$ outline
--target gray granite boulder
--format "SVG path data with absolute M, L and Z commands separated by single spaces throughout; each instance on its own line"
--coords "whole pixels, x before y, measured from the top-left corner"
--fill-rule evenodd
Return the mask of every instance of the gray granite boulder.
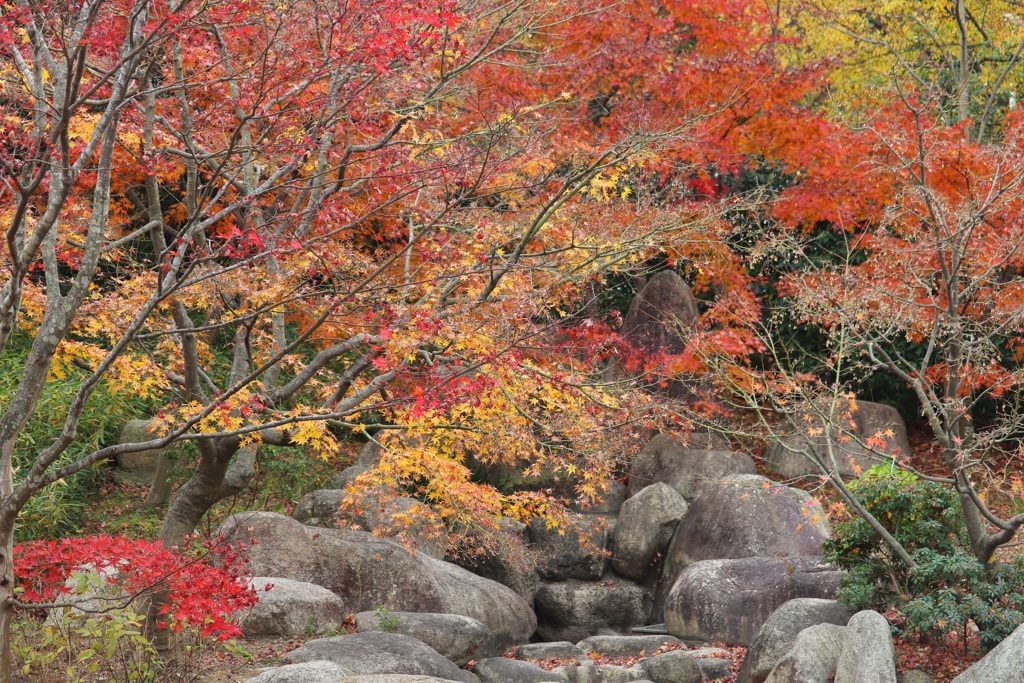
M 414 612 L 384 613 L 383 611 L 368 611 L 355 614 L 357 632 L 382 631 L 401 634 L 416 638 L 460 666 L 477 657 L 481 647 L 488 639 L 488 629 L 476 619 L 454 614 L 420 613 Z
M 332 478 L 331 485 L 340 490 L 344 489 L 361 475 L 369 471 L 371 467 L 364 465 L 355 464 L 344 469 Z
M 390 674 L 412 674 L 429 676 L 468 683 L 473 683 L 473 679 L 452 662 L 415 638 L 399 634 L 378 632 L 367 632 L 308 641 L 301 647 L 286 654 L 286 658 L 296 663 L 320 661 L 332 661 L 351 675 Z
M 756 474 L 755 463 L 749 455 L 728 451 L 728 442 L 715 440 L 707 435 L 703 438 L 715 447 L 711 449 L 698 447 L 682 440 L 687 437 L 674 437 L 667 434 L 659 434 L 652 438 L 632 463 L 627 488 L 627 498 L 634 496 L 646 487 L 659 482 L 668 484 L 688 501 L 696 499 L 709 484 L 734 474 Z
M 919 670 L 910 670 L 897 673 L 897 683 L 935 683 L 933 678 L 923 671 Z
M 120 608 L 132 601 L 123 585 L 117 582 L 118 570 L 111 566 L 102 567 L 98 570 L 92 563 L 87 563 L 75 570 L 64 582 L 64 591 L 56 596 L 54 603 L 58 608 L 49 610 L 44 623 L 50 626 L 56 626 L 65 609 L 70 608 L 70 615 L 78 616 Z
M 408 674 L 364 674 L 366 675 L 347 676 L 330 683 L 446 683 L 449 679 L 424 675 Z M 466 683 L 477 683 L 476 677 L 468 672 L 463 672 L 457 682 Z
M 149 449 L 134 452 L 118 453 L 115 457 L 118 466 L 124 470 L 142 475 L 152 475 L 156 470 L 165 449 Z M 123 428 L 119 438 L 118 444 L 130 444 L 141 443 L 153 440 L 157 435 L 150 431 L 153 422 L 147 420 L 129 420 Z
M 656 683 L 699 683 L 704 679 L 701 670 L 695 659 L 684 650 L 675 650 L 642 660 L 637 666 L 643 673 L 646 678 Z
M 696 649 L 687 651 L 694 659 L 698 665 L 705 680 L 715 680 L 728 677 L 732 672 L 734 661 L 728 651 L 717 648 L 710 647 Z
M 666 630 L 680 639 L 692 639 L 746 646 L 750 643 L 773 612 L 786 602 L 798 597 L 833 598 L 843 573 L 821 563 L 820 558 L 783 558 L 755 557 L 738 559 L 701 561 L 688 566 L 681 574 L 666 599 L 665 608 Z
M 777 664 L 767 678 L 765 683 L 832 683 L 834 678 L 846 630 L 846 627 L 829 624 L 820 624 L 807 628 L 799 633 L 792 647 Z
M 845 626 L 850 617 L 849 611 L 837 601 L 812 598 L 797 598 L 788 601 L 775 610 L 758 632 L 747 651 L 736 683 L 763 683 L 774 667 L 792 648 L 799 633 L 808 627 L 823 623 Z
M 572 503 L 571 509 L 576 512 L 586 514 L 608 516 L 618 515 L 626 498 L 626 485 L 616 480 L 605 482 L 605 488 L 600 494 L 600 500 L 588 505 L 577 502 Z
M 666 549 L 679 522 L 687 511 L 687 504 L 678 492 L 666 484 L 660 482 L 647 487 L 624 503 L 620 512 L 617 525 L 617 536 L 611 561 L 612 570 L 627 578 L 642 581 L 650 571 L 655 558 Z
M 833 471 L 833 461 L 842 477 L 851 477 L 881 462 L 889 462 L 892 456 L 905 456 L 911 453 L 904 423 L 897 410 L 891 406 L 860 400 L 855 401 L 856 409 L 851 411 L 848 399 L 842 399 L 831 421 L 835 427 L 825 430 L 828 411 L 806 410 L 787 426 L 786 433 L 767 447 L 765 465 L 785 478 L 795 478 L 805 476 L 819 476 L 825 471 Z M 878 438 L 884 445 L 879 449 L 874 449 L 865 444 L 868 438 Z M 833 445 L 830 454 L 828 443 Z
M 257 540 L 256 544 L 247 545 L 240 553 L 249 560 L 250 572 L 266 576 L 285 576 L 325 587 L 343 599 L 347 608 L 353 611 L 368 611 L 380 606 L 392 612 L 414 611 L 457 614 L 477 619 L 489 629 L 489 636 L 481 651 L 481 656 L 500 653 L 512 646 L 527 642 L 536 628 L 536 617 L 528 604 L 509 588 L 422 553 L 412 553 L 393 542 L 362 532 L 310 527 L 282 515 L 266 512 L 236 514 L 225 520 L 220 531 L 229 542 Z
M 562 581 L 570 579 L 589 580 L 599 579 L 604 573 L 608 563 L 608 557 L 605 549 L 607 544 L 607 526 L 603 517 L 584 515 L 570 515 L 570 528 L 548 528 L 545 520 L 538 518 L 531 520 L 528 526 L 528 533 L 538 560 L 537 571 L 541 578 L 550 581 Z
M 675 271 L 665 270 L 652 275 L 637 292 L 625 314 L 620 332 L 623 339 L 629 346 L 623 350 L 623 356 L 614 359 L 605 372 L 605 381 L 618 381 L 625 378 L 640 379 L 632 361 L 641 361 L 650 354 L 678 354 L 682 352 L 699 316 L 697 304 L 689 287 Z M 643 378 L 646 389 L 678 398 L 692 397 L 693 382 L 675 379 L 665 382 Z
M 585 661 L 576 666 L 566 666 L 555 668 L 553 672 L 565 675 L 570 683 L 631 683 L 643 679 L 645 675 L 642 669 L 636 666 L 629 667 L 605 664 L 597 664 L 591 661 Z
M 655 611 L 682 571 L 692 563 L 705 560 L 753 557 L 820 557 L 822 543 L 830 536 L 830 528 L 825 514 L 820 505 L 806 492 L 778 484 L 758 475 L 733 475 L 710 485 L 700 497 L 692 503 L 677 527 L 667 557 L 659 585 Z
M 339 526 L 339 513 L 341 504 L 347 499 L 346 492 L 342 489 L 323 489 L 310 492 L 302 497 L 298 502 L 291 516 L 298 521 L 311 526 L 327 527 L 331 528 Z M 363 530 L 372 531 L 373 527 Z
M 1024 680 L 1024 624 L 1017 628 L 1006 638 L 981 659 L 955 678 L 951 683 L 988 683 L 1018 681 Z
M 489 531 L 486 537 L 481 538 L 478 531 L 468 531 L 466 541 L 473 551 L 453 553 L 448 560 L 479 576 L 495 581 L 510 588 L 532 606 L 535 595 L 540 586 L 540 579 L 537 568 L 537 553 L 527 545 L 529 540 L 526 524 L 503 517 L 496 530 Z
M 408 528 L 395 522 L 396 515 L 414 516 L 427 510 L 422 503 L 407 497 L 394 498 L 365 496 L 351 499 L 347 491 L 340 489 L 323 489 L 306 494 L 297 504 L 291 516 L 306 525 L 332 528 L 337 527 L 372 532 L 380 530 L 385 537 L 396 537 L 399 533 L 417 551 L 442 559 L 445 553 L 444 539 L 432 538 L 426 525 L 414 525 Z
M 348 675 L 348 671 L 331 661 L 320 660 L 296 664 L 292 664 L 265 670 L 253 678 L 248 679 L 245 683 L 332 683 Z
M 608 634 L 629 634 L 631 627 L 648 623 L 650 611 L 650 601 L 647 589 L 630 581 L 606 577 L 604 581 L 592 582 L 569 581 L 543 584 L 536 595 L 535 604 L 538 619 L 537 634 L 542 640 L 578 642 L 589 636 Z
M 889 622 L 878 612 L 867 610 L 853 614 L 846 626 L 836 670 L 835 683 L 896 683 L 896 660 Z
M 667 635 L 596 635 L 584 639 L 577 643 L 577 647 L 584 653 L 588 654 L 593 653 L 610 657 L 634 657 L 643 655 L 650 656 L 663 646 L 670 644 L 681 644 L 677 638 Z
M 326 588 L 310 583 L 275 577 L 255 577 L 249 580 L 259 599 L 259 603 L 237 615 L 238 622 L 245 636 L 268 635 L 288 636 L 305 635 L 322 635 L 341 630 L 346 613 L 344 601 Z
M 562 672 L 550 672 L 531 662 L 498 657 L 479 660 L 474 667 L 473 671 L 478 677 L 481 683 L 570 683 L 568 677 Z
M 689 287 L 675 271 L 665 270 L 651 276 L 633 299 L 623 319 L 621 334 L 631 343 L 647 352 L 677 354 L 685 349 L 687 329 L 692 329 L 700 316 L 696 301 Z
M 541 661 L 551 659 L 574 659 L 583 657 L 583 651 L 574 644 L 567 641 L 557 641 L 555 642 L 544 642 L 521 645 L 516 652 L 517 658 L 530 661 Z

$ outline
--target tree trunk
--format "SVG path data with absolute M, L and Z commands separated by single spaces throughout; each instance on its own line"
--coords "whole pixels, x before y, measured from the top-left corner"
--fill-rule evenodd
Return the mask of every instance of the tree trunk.
M 955 475 L 955 487 L 961 506 L 961 515 L 966 528 L 971 549 L 976 558 L 984 565 L 990 560 L 994 549 L 989 547 L 988 540 L 988 522 L 983 516 L 971 497 L 967 489 L 971 485 L 966 481 L 966 474 L 961 473 Z M 955 463 L 946 465 L 954 471 Z
M 206 514 L 214 504 L 243 490 L 255 474 L 255 462 L 257 447 L 253 445 L 239 448 L 237 439 L 224 439 L 215 444 L 208 442 L 201 445 L 202 456 L 189 480 L 178 490 L 169 507 L 159 535 L 165 546 L 170 547 L 179 546 L 185 538 L 194 532 Z
M 15 582 L 13 550 L 15 525 L 19 510 L 7 506 L 12 502 L 14 487 L 14 473 L 12 461 L 15 439 L 15 435 L 0 442 L 0 502 L 5 510 L 0 517 L 0 683 L 9 683 L 12 679 L 12 658 L 11 627 Z M 25 425 L 24 419 L 18 429 Z
M 152 480 L 150 490 L 145 500 L 145 506 L 152 508 L 160 507 L 167 503 L 170 496 L 171 485 L 170 474 L 173 464 L 172 459 L 165 449 L 160 455 L 157 464 Z
M 12 661 L 11 626 L 13 607 L 11 603 L 14 597 L 14 587 L 13 546 L 14 528 L 13 524 L 0 525 L 0 682 L 5 683 L 12 681 Z
M 180 546 L 186 537 L 193 533 L 200 523 L 203 517 L 218 500 L 217 496 L 227 470 L 227 459 L 214 456 L 201 458 L 189 480 L 180 488 L 170 504 L 159 534 L 160 538 L 167 547 Z
M 199 445 L 201 456 L 191 477 L 178 491 L 171 502 L 160 531 L 159 536 L 165 546 L 169 548 L 180 547 L 188 536 L 193 533 L 211 507 L 221 498 L 220 493 L 234 450 L 224 449 L 223 445 L 205 441 Z M 153 594 L 147 608 L 146 631 L 158 652 L 165 658 L 174 655 L 169 630 L 158 628 L 157 623 L 161 607 L 167 602 L 167 592 L 163 590 Z
M 967 15 L 965 0 L 957 0 L 954 9 L 959 32 L 959 67 L 957 95 L 958 122 L 962 123 L 970 117 L 970 80 L 971 74 L 970 51 L 967 28 Z

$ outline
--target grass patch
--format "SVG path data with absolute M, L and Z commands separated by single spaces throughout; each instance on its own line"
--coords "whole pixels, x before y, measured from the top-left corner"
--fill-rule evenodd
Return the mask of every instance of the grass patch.
M 85 521 L 87 508 L 93 505 L 97 482 L 103 479 L 102 464 L 46 487 L 30 499 L 19 517 L 15 541 L 57 538 L 79 534 Z M 145 416 L 152 411 L 152 403 L 129 394 L 110 394 L 102 384 L 91 396 L 80 419 L 75 439 L 53 467 L 63 466 L 117 441 L 120 431 L 127 420 Z M 26 474 L 37 454 L 60 437 L 70 404 L 86 375 L 85 371 L 71 371 L 62 379 L 52 378 L 45 384 L 34 412 L 16 441 L 13 456 L 16 484 L 20 475 Z M 0 411 L 7 408 L 16 392 L 28 357 L 32 339 L 22 332 L 13 336 L 0 359 Z

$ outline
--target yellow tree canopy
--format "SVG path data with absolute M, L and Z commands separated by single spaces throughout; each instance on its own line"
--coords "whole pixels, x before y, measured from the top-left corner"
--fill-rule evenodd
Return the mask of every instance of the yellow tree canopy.
M 947 124 L 965 118 L 974 119 L 980 127 L 983 120 L 1014 106 L 1022 85 L 1018 64 L 1024 44 L 1024 9 L 1017 3 L 1001 0 L 970 2 L 966 0 L 895 0 L 867 4 L 850 0 L 798 0 L 779 5 L 781 30 L 801 39 L 791 56 L 798 63 L 826 59 L 839 61 L 829 80 L 829 89 L 840 111 L 867 111 L 897 85 L 904 91 L 925 91 L 939 96 L 945 107 Z

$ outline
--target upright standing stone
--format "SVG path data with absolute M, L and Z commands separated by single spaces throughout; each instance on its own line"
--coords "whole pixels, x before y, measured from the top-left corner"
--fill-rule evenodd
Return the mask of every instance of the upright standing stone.
M 896 683 L 896 669 L 895 650 L 888 621 L 878 612 L 866 610 L 853 615 L 847 625 L 836 670 L 835 683 Z

